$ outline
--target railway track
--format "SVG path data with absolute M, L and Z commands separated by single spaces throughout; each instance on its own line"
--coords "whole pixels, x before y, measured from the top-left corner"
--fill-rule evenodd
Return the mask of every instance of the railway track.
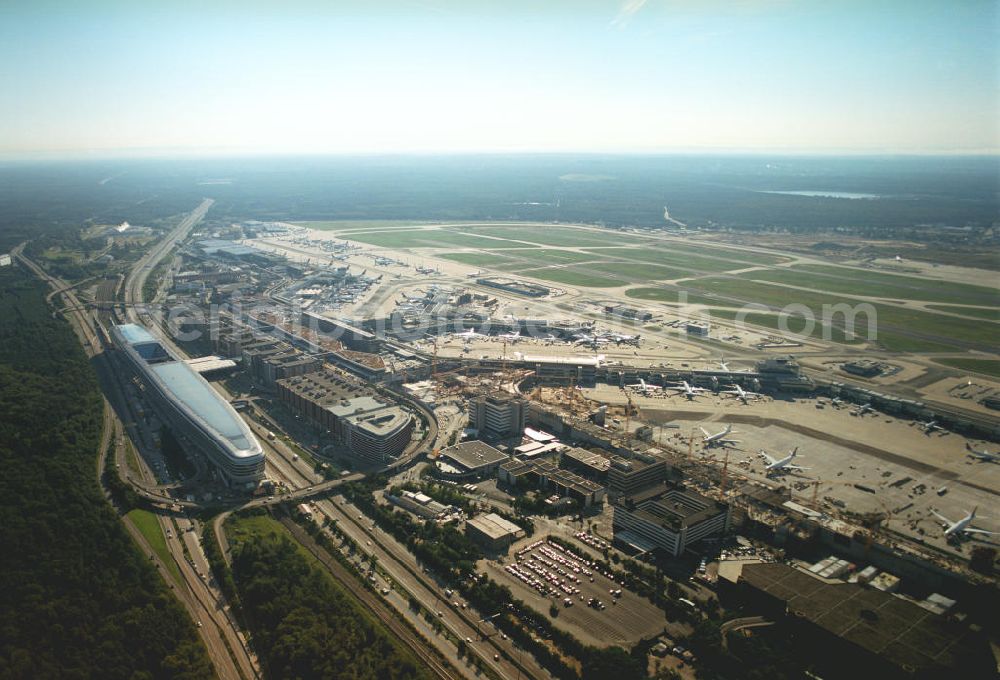
M 435 675 L 442 680 L 462 680 L 463 676 L 454 672 L 451 668 L 440 660 L 437 655 L 428 649 L 428 643 L 412 630 L 379 598 L 365 587 L 358 588 L 357 577 L 350 572 L 324 549 L 319 546 L 302 528 L 289 518 L 281 518 L 281 522 L 292 534 L 294 538 L 324 565 L 332 576 L 346 588 L 399 639 L 404 642 Z

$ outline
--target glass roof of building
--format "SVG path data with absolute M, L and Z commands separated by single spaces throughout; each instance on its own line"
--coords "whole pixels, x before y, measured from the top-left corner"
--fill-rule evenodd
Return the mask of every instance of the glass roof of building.
M 160 378 L 177 400 L 185 405 L 212 428 L 231 442 L 238 451 L 236 455 L 256 455 L 251 450 L 252 446 L 245 433 L 245 427 L 239 417 L 211 387 L 183 362 L 172 362 L 151 366 L 151 368 Z
M 129 344 L 134 345 L 139 343 L 156 342 L 156 338 L 145 328 L 139 325 L 132 324 L 117 325 L 118 330 Z

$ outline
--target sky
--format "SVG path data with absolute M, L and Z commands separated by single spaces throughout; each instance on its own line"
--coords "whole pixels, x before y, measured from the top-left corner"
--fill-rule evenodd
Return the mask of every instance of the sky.
M 6 0 L 0 4 L 0 150 L 3 156 L 321 153 L 591 152 L 996 153 L 1000 150 L 1000 4 L 989 0 L 467 0 L 263 1 L 193 0 L 126 2 L 91 0 Z

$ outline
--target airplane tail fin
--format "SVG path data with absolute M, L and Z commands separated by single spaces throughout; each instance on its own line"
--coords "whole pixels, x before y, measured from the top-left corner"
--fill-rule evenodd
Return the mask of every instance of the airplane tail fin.
M 792 452 L 791 455 L 792 457 L 796 457 L 797 456 L 797 452 L 799 447 L 795 447 Z
M 976 513 L 978 509 L 978 506 L 974 506 L 974 507 L 970 515 L 970 518 L 974 518 L 976 517 Z

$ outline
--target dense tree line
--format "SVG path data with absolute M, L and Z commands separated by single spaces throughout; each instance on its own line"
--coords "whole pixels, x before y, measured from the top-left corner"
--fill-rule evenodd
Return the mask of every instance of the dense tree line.
M 0 677 L 63 678 L 211 678 L 212 668 L 194 627 L 145 556 L 138 551 L 98 487 L 95 466 L 101 423 L 101 403 L 94 373 L 67 323 L 54 319 L 44 301 L 45 287 L 17 266 L 0 269 L 0 467 L 0 544 L 0 571 L 3 581 L 0 599 Z
M 253 632 L 255 647 L 271 678 L 350 678 L 354 680 L 387 680 L 420 679 L 428 677 L 409 653 L 380 628 L 317 567 L 311 564 L 288 536 L 254 533 L 233 547 L 233 572 L 243 608 Z

